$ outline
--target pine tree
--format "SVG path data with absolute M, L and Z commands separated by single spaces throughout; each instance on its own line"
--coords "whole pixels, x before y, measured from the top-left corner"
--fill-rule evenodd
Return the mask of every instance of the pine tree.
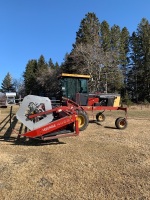
M 10 92 L 15 92 L 15 88 L 13 83 L 12 78 L 9 72 L 8 72 L 3 81 L 2 80 L 1 90 L 3 93 Z
M 111 50 L 114 51 L 119 51 L 120 43 L 120 34 L 121 30 L 120 32 L 120 27 L 116 25 L 113 25 L 111 28 Z
M 130 37 L 129 32 L 125 26 L 121 31 L 120 36 L 119 53 L 119 64 L 121 68 L 123 76 L 123 80 L 122 97 L 124 98 L 126 94 L 127 90 L 127 78 L 129 67 L 129 43 Z
M 138 38 L 136 32 L 133 32 L 131 37 L 130 40 L 130 49 L 131 47 L 130 60 L 131 60 L 130 63 L 131 66 L 129 72 L 128 71 L 127 82 L 127 88 L 129 95 L 129 97 L 130 95 L 133 101 L 133 98 L 134 100 L 135 98 L 138 103 L 138 94 L 137 87 L 138 89 L 137 84 L 137 76 L 138 76 L 137 72 L 140 55 L 139 57 L 140 50 L 139 47 L 139 43 Z
M 143 59 L 141 59 L 140 68 L 142 69 L 141 86 L 143 93 L 142 91 L 141 99 L 144 95 L 144 97 L 143 101 L 146 100 L 150 101 L 150 25 L 148 21 L 144 18 L 143 18 L 140 23 L 138 29 L 139 34 L 137 35 L 142 39 L 141 50 L 142 48 Z
M 148 21 L 144 18 L 143 18 L 138 26 L 137 31 L 133 33 L 131 39 L 131 43 L 130 41 L 132 52 L 131 56 L 132 62 L 132 68 L 131 70 L 134 76 L 132 76 L 132 81 L 130 78 L 129 83 L 130 84 L 131 80 L 133 83 L 133 87 L 135 91 L 133 96 L 136 98 L 136 101 L 142 101 L 146 100 L 150 101 L 150 25 Z
M 57 61 L 55 64 L 55 69 L 59 69 L 59 65 Z
M 129 64 L 129 59 L 128 55 L 129 51 L 129 44 L 130 36 L 129 32 L 125 26 L 121 31 L 120 36 L 119 53 L 120 51 L 119 56 L 119 63 L 123 66 L 125 66 Z
M 65 61 L 62 66 L 62 70 L 63 68 L 64 72 L 73 73 L 82 73 L 84 70 L 84 73 L 88 73 L 87 67 L 88 68 L 89 68 L 90 62 L 87 63 L 87 59 L 86 59 L 91 51 L 91 47 L 93 46 L 93 51 L 92 55 L 93 55 L 95 50 L 95 46 L 99 46 L 99 35 L 100 23 L 98 19 L 94 13 L 89 13 L 87 14 L 86 14 L 84 19 L 82 20 L 81 21 L 79 29 L 77 33 L 76 34 L 76 41 L 74 45 L 73 43 L 73 48 L 70 54 L 66 55 L 65 60 Z M 87 47 L 89 47 L 89 52 L 88 51 Z M 78 49 L 80 51 L 77 53 Z M 86 48 L 86 52 L 85 50 Z
M 54 69 L 55 67 L 55 66 L 51 58 L 50 57 L 48 65 L 50 69 Z
M 38 95 L 39 92 L 37 84 L 37 73 L 38 69 L 37 64 L 37 60 L 33 59 L 34 60 L 29 60 L 26 66 L 26 67 L 25 71 L 23 75 L 24 79 L 25 90 L 27 95 L 29 94 Z
M 111 45 L 110 47 L 111 43 L 111 39 L 110 28 L 108 22 L 104 20 L 101 24 L 100 27 L 100 37 L 101 47 L 103 48 L 104 52 L 109 52 L 111 49 Z
M 88 13 L 84 16 L 86 17 L 82 19 L 80 25 L 78 32 L 76 34 L 76 40 L 74 45 L 73 43 L 73 48 L 70 54 L 67 54 L 65 58 L 65 61 L 62 68 L 65 71 L 71 73 L 82 73 L 83 71 L 83 69 L 87 68 L 87 63 L 85 60 L 86 55 L 88 51 L 88 48 L 86 53 L 84 50 L 88 47 L 90 46 L 94 46 L 93 47 L 98 45 L 99 47 L 99 37 L 100 23 L 98 19 L 95 14 L 96 13 Z M 79 52 L 81 52 L 77 54 L 77 50 L 80 49 Z M 87 70 L 84 70 L 84 72 L 85 74 Z M 91 47 L 89 51 L 91 52 Z
M 45 83 L 44 74 L 45 76 L 48 72 L 48 65 L 46 61 L 45 60 L 44 56 L 42 55 L 41 55 L 37 62 L 37 70 L 38 68 L 37 72 L 36 83 L 37 81 L 38 90 L 38 92 L 39 90 L 38 95 L 43 96 L 45 95 L 46 88 L 45 87 Z M 42 81 L 39 81 L 40 80 Z
M 87 13 L 85 16 L 85 17 L 81 22 L 78 32 L 76 34 L 76 41 L 75 45 L 74 45 L 72 46 L 76 47 L 74 46 L 81 43 L 84 44 L 92 44 L 96 42 L 96 44 L 99 40 L 99 35 L 100 23 L 98 19 L 95 14 L 96 13 Z
M 105 61 L 103 62 L 103 66 L 101 72 L 102 76 L 101 77 L 103 84 L 104 89 L 105 87 L 105 92 L 117 92 L 121 90 L 122 84 L 123 79 L 121 69 L 120 71 L 119 55 L 120 37 L 120 27 L 116 25 L 112 26 L 110 30 L 109 24 L 105 21 L 104 20 L 101 24 L 101 38 L 100 36 L 101 45 L 105 53 Z
M 37 76 L 40 76 L 40 73 L 44 71 L 47 71 L 48 69 L 48 64 L 47 64 L 43 55 L 41 55 L 37 62 Z

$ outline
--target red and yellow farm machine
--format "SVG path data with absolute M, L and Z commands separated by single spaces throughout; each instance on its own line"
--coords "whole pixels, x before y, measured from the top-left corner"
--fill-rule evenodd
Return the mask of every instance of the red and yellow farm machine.
M 120 94 L 106 94 L 102 93 L 98 94 L 90 94 L 88 91 L 88 79 L 91 77 L 88 75 L 70 74 L 62 73 L 59 79 L 60 84 L 61 88 L 61 99 L 59 103 L 55 100 L 50 100 L 50 98 L 31 95 L 26 96 L 23 100 L 21 104 L 19 109 L 16 114 L 17 119 L 23 123 L 29 130 L 29 131 L 20 135 L 25 137 L 32 138 L 40 140 L 49 140 L 56 139 L 62 137 L 75 136 L 79 134 L 79 131 L 82 131 L 86 129 L 89 123 L 89 113 L 91 112 L 92 114 L 96 112 L 95 117 L 98 122 L 103 122 L 105 119 L 104 111 L 116 111 L 120 110 L 125 112 L 125 117 L 119 117 L 115 120 L 115 124 L 116 128 L 121 129 L 125 129 L 127 126 L 127 108 L 119 107 L 120 101 Z

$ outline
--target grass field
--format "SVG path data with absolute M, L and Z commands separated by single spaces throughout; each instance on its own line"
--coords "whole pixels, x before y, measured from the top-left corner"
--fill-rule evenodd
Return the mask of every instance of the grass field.
M 142 106 L 128 108 L 128 127 L 124 130 L 116 129 L 114 123 L 116 118 L 123 114 L 122 112 L 114 111 L 105 112 L 106 120 L 100 124 L 90 122 L 88 128 L 77 137 L 64 138 L 60 139 L 58 143 L 45 143 L 16 142 L 17 135 L 11 130 L 10 126 L 9 116 L 3 123 L 3 121 L 9 113 L 10 107 L 6 109 L 0 109 L 0 196 L 0 200 L 49 200 L 53 199 L 58 200 L 141 200 L 150 200 L 150 108 Z M 12 128 L 22 132 L 26 129 L 12 116 Z M 14 115 L 18 107 L 13 106 L 13 111 Z

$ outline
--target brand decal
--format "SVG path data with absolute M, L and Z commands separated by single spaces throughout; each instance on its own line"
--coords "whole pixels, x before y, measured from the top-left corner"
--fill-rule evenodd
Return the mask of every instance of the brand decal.
M 56 127 L 56 124 L 52 124 L 54 125 L 51 125 L 42 129 L 42 131 L 47 131 L 51 129 Z

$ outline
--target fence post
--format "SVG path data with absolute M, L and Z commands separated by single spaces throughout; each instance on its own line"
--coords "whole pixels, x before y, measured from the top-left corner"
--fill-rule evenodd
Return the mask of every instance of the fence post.
M 9 113 L 10 121 L 9 119 L 10 123 L 10 127 L 11 127 L 11 123 L 12 113 L 12 107 L 14 106 L 11 106 L 10 109 L 10 115 Z

